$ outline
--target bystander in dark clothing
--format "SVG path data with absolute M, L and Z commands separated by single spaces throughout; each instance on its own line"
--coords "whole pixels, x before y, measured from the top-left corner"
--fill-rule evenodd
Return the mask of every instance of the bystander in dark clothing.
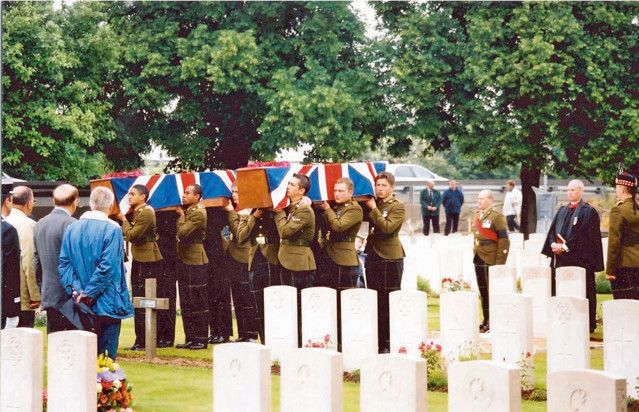
M 445 231 L 445 235 L 449 235 L 451 233 L 456 233 L 458 230 L 458 224 L 462 206 L 464 203 L 464 196 L 462 191 L 458 188 L 455 180 L 451 180 L 449 183 L 449 189 L 443 192 L 442 200 L 442 204 L 444 207 L 446 216 Z

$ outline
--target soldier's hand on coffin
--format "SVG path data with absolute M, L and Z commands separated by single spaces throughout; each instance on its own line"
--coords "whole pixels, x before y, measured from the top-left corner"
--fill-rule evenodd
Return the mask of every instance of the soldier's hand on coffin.
M 120 212 L 121 213 L 118 213 L 115 217 L 118 221 L 122 222 L 126 219 L 125 215 Z
M 228 202 L 228 203 L 224 205 L 224 210 L 228 212 L 235 210 L 232 202 Z
M 323 202 L 318 204 L 318 207 L 322 209 L 322 210 L 326 210 L 330 208 L 330 205 L 325 201 Z
M 264 214 L 264 210 L 262 209 L 256 209 L 253 213 L 254 217 L 257 218 L 261 218 Z
M 305 196 L 303 196 L 299 203 L 300 206 L 310 206 L 312 203 L 311 199 L 309 197 Z
M 181 206 L 177 206 L 175 209 L 175 212 L 180 216 L 184 216 L 184 211 L 182 207 Z
M 376 202 L 374 197 L 370 197 L 365 203 L 365 204 L 368 208 L 372 210 L 376 208 Z

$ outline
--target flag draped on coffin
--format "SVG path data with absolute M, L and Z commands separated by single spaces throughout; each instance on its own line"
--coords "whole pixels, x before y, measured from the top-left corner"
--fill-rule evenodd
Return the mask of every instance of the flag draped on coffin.
M 155 209 L 159 209 L 172 206 L 181 205 L 181 197 L 187 187 L 192 184 L 200 184 L 202 188 L 202 200 L 224 197 L 231 198 L 231 185 L 235 182 L 235 173 L 230 170 L 193 173 L 165 174 L 146 175 L 135 177 L 110 178 L 120 210 L 124 213 L 129 210 L 129 205 L 127 193 L 132 186 L 140 184 L 146 186 L 149 191 L 149 198 L 147 203 Z
M 336 180 L 342 177 L 349 177 L 354 182 L 354 196 L 374 196 L 374 179 L 377 174 L 376 167 L 372 162 L 361 162 L 357 163 L 320 164 L 285 167 L 273 167 L 265 168 L 268 183 L 274 208 L 280 208 L 287 205 L 286 190 L 289 179 L 296 173 L 303 174 L 309 177 L 311 186 L 308 196 L 312 201 L 329 200 L 334 200 L 333 189 Z

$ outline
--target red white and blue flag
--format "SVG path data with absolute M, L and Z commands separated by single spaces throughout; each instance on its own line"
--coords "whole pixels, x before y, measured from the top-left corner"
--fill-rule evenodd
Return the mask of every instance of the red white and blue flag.
M 230 170 L 193 173 L 165 174 L 145 175 L 134 177 L 110 178 L 121 212 L 126 213 L 129 209 L 129 205 L 127 193 L 132 186 L 140 184 L 146 186 L 149 191 L 149 197 L 147 204 L 156 209 L 180 205 L 182 195 L 187 187 L 192 184 L 200 184 L 202 188 L 202 200 L 222 197 L 231 198 L 231 185 L 235 182 L 235 173 Z
M 313 201 L 334 200 L 333 189 L 336 180 L 342 177 L 349 177 L 354 182 L 354 197 L 361 196 L 374 196 L 374 179 L 377 174 L 376 165 L 371 162 L 320 164 L 285 167 L 269 167 L 265 169 L 274 209 L 285 207 L 288 203 L 286 196 L 286 189 L 289 179 L 296 173 L 303 174 L 309 177 L 311 186 L 308 196 Z

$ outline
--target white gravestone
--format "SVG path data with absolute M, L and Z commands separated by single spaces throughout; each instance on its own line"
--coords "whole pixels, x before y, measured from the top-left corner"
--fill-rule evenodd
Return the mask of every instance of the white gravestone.
M 547 322 L 548 327 L 547 348 L 547 374 L 561 370 L 578 369 L 586 369 L 590 367 L 589 333 L 589 321 L 588 300 L 583 298 L 554 296 L 548 299 Z
M 360 392 L 360 412 L 367 412 L 411 411 L 420 412 L 427 412 L 427 367 L 425 359 L 417 359 L 403 355 L 391 354 L 383 354 L 367 358 L 364 362 L 361 369 Z
M 330 337 L 331 345 L 336 347 L 337 343 L 337 319 L 336 296 L 336 290 L 331 288 L 323 287 L 314 287 L 304 289 L 301 294 L 302 304 L 302 346 L 308 345 L 309 340 L 312 342 L 324 342 L 327 335 Z
M 489 267 L 489 292 L 490 300 L 494 295 L 501 294 L 512 294 L 517 292 L 516 269 L 517 268 L 504 265 L 494 265 Z
M 448 399 L 448 411 L 453 412 L 462 411 L 483 412 L 516 412 L 521 411 L 521 399 L 520 372 L 518 368 L 511 365 L 490 361 L 469 361 L 467 362 L 456 362 L 448 365 L 448 382 L 449 386 Z
M 281 361 L 281 376 L 280 380 L 281 398 L 281 412 L 311 411 L 341 412 L 343 408 L 343 371 L 342 354 L 332 350 L 313 348 L 293 349 L 283 354 Z
M 418 346 L 427 339 L 428 320 L 427 297 L 426 293 L 421 291 L 394 291 L 389 294 L 390 334 L 390 349 L 391 353 L 398 353 L 401 347 L 406 348 L 407 355 L 418 357 L 422 356 Z
M 48 376 L 48 387 L 47 391 L 48 397 L 47 412 L 67 412 L 71 410 L 81 412 L 96 411 L 96 382 L 97 336 L 89 331 L 65 331 L 48 334 L 48 360 L 47 364 Z
M 446 277 L 456 279 L 462 277 L 463 273 L 463 259 L 461 259 L 461 248 L 447 245 L 439 245 L 435 248 L 439 257 L 439 266 L 441 279 Z
M 377 292 L 371 289 L 354 288 L 341 291 L 342 352 L 343 356 L 344 368 L 349 371 L 353 371 L 361 368 L 361 364 L 364 358 L 378 354 L 377 296 Z
M 603 301 L 603 324 L 604 358 L 604 370 L 609 373 L 626 378 L 628 396 L 639 399 L 639 391 L 637 387 L 639 383 L 639 301 L 626 299 Z
M 0 355 L 0 411 L 31 412 L 37 412 L 42 411 L 43 367 L 43 339 L 42 332 L 31 328 L 12 328 L 1 330 L 0 335 L 1 346 Z
M 298 344 L 297 304 L 297 292 L 296 288 L 289 286 L 272 286 L 264 289 L 265 315 L 265 345 L 270 349 L 272 360 L 278 360 L 282 352 L 288 350 L 297 348 Z
M 479 317 L 478 294 L 474 292 L 457 291 L 459 292 L 448 292 L 440 295 L 440 315 L 441 335 L 442 355 L 449 361 L 458 359 L 461 356 L 473 355 L 478 353 L 479 339 Z
M 522 294 L 532 297 L 533 323 L 533 333 L 534 337 L 546 338 L 547 334 L 547 328 L 546 324 L 547 318 L 547 302 L 551 295 L 551 267 L 531 266 L 523 269 L 522 276 Z
M 556 296 L 571 296 L 575 297 L 586 298 L 586 271 L 584 268 L 573 266 L 568 266 L 564 267 L 560 267 L 556 269 Z
M 440 293 L 441 289 L 441 280 L 442 278 L 439 263 L 439 258 L 436 247 L 425 247 L 420 253 L 423 258 L 423 262 L 421 266 L 418 270 L 418 275 L 429 281 L 432 290 L 436 293 Z
M 269 349 L 261 344 L 243 342 L 217 345 L 214 347 L 213 384 L 213 412 L 247 412 L 251 411 L 266 412 L 271 410 L 271 363 Z
M 515 294 L 506 295 L 502 294 L 491 297 L 491 304 L 494 310 L 491 314 L 492 360 L 507 363 L 520 368 L 525 376 L 528 385 L 533 385 L 533 359 L 532 355 L 533 349 L 532 318 L 532 298 L 523 295 Z
M 604 372 L 592 370 L 565 370 L 552 373 L 548 376 L 547 389 L 547 402 L 548 412 L 563 412 L 567 411 L 592 412 L 627 412 L 626 395 L 626 384 L 625 379 Z

